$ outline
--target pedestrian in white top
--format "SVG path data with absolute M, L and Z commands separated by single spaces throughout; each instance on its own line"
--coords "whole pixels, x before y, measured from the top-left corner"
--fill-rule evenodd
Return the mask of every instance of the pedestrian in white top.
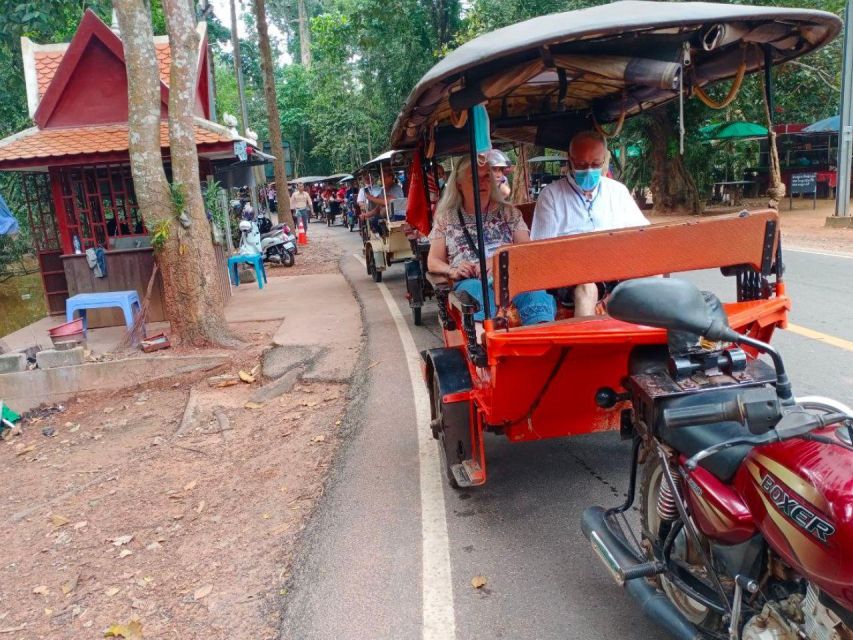
M 645 225 L 649 224 L 626 187 L 621 183 L 606 176 L 608 157 L 605 138 L 594 131 L 583 131 L 573 136 L 569 148 L 569 172 L 567 176 L 546 186 L 541 192 L 536 204 L 531 231 L 531 240 L 537 240 L 589 232 Z M 595 283 L 576 285 L 574 292 L 575 317 L 594 315 L 598 297 L 598 289 Z

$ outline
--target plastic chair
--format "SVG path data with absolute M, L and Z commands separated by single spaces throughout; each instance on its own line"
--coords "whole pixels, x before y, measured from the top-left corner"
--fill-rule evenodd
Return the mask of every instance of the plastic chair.
M 232 256 L 228 258 L 228 269 L 232 285 L 239 286 L 239 282 L 238 265 L 243 263 L 253 265 L 255 272 L 257 281 L 260 289 L 262 289 L 267 280 L 261 254 L 249 255 L 245 255 L 241 254 Z
M 137 313 L 141 311 L 141 305 L 138 293 L 134 290 L 125 290 L 127 291 L 98 292 L 78 294 L 66 299 L 66 322 L 74 321 L 75 312 L 78 312 L 83 321 L 83 330 L 87 329 L 87 310 L 91 309 L 110 308 L 118 307 L 122 309 L 126 326 L 132 328 L 134 321 L 134 304 Z

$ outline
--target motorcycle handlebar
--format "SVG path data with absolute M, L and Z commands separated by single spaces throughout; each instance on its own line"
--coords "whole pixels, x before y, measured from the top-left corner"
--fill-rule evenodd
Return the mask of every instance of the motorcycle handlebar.
M 691 407 L 664 409 L 663 414 L 663 419 L 668 426 L 674 428 L 709 424 L 717 422 L 732 421 L 743 423 L 743 417 L 739 403 L 737 399 L 727 401 L 704 404 Z

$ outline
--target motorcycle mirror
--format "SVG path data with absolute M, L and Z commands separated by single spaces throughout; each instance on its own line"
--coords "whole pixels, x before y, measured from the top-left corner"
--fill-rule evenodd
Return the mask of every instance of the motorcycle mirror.
M 735 341 L 740 336 L 730 328 L 725 320 L 711 314 L 699 289 L 688 281 L 675 278 L 645 278 L 622 282 L 613 291 L 607 305 L 607 310 L 610 316 L 623 321 L 671 330 L 688 331 L 713 340 Z

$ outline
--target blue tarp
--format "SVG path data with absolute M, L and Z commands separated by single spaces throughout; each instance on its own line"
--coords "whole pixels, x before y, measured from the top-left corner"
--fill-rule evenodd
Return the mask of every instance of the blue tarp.
M 838 132 L 840 125 L 840 115 L 836 115 L 831 117 L 818 121 L 806 127 L 801 131 L 804 133 L 815 133 Z
M 17 233 L 19 230 L 19 224 L 11 212 L 6 202 L 0 194 L 0 235 L 11 234 Z

